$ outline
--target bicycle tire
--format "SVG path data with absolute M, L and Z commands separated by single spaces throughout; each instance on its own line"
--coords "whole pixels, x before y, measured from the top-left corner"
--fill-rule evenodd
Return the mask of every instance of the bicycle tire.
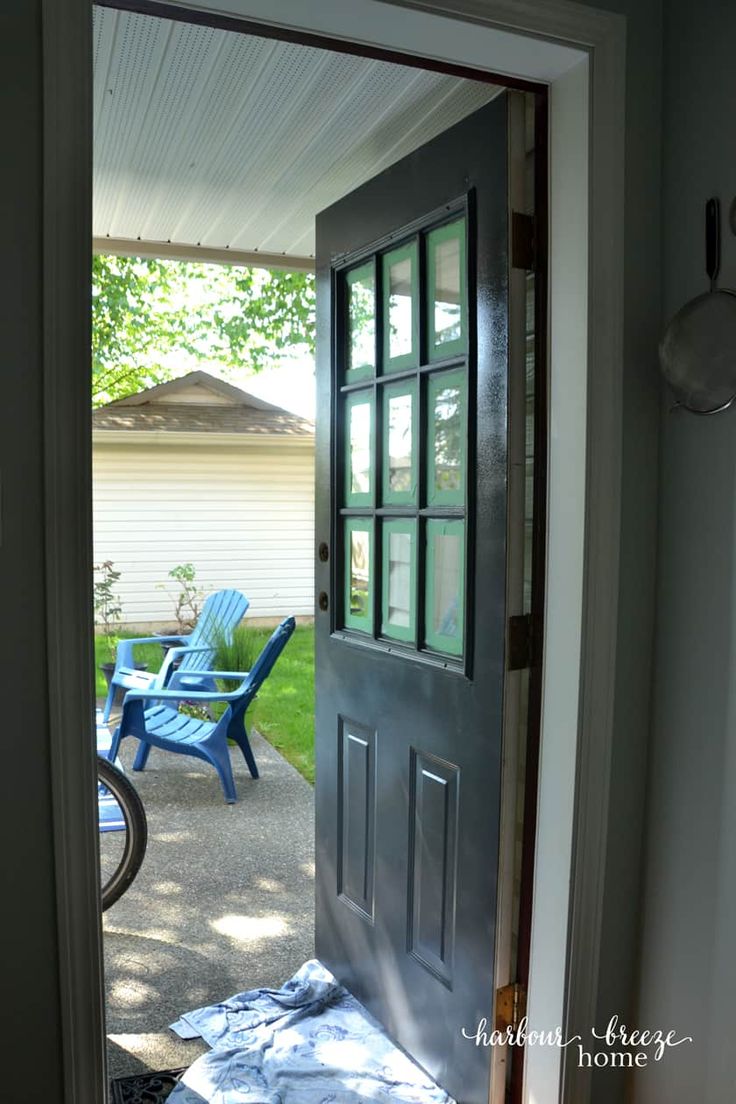
M 106 910 L 124 894 L 138 874 L 145 855 L 147 844 L 147 821 L 145 811 L 139 795 L 124 773 L 111 762 L 102 756 L 98 756 L 98 781 L 112 793 L 120 808 L 125 822 L 125 842 L 120 860 L 113 873 L 101 887 L 102 911 Z

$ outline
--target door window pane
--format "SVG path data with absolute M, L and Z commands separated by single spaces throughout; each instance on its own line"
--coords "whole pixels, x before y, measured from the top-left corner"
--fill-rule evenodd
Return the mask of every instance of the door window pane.
M 417 468 L 416 413 L 416 385 L 412 383 L 391 385 L 384 388 L 383 425 L 384 450 L 383 455 L 383 499 L 385 503 L 394 504 L 414 503 L 416 499 Z
M 351 518 L 345 522 L 345 575 L 346 579 L 344 619 L 345 626 L 367 632 L 372 632 L 373 620 L 372 597 L 372 521 L 364 518 Z
M 465 374 L 463 369 L 431 376 L 428 387 L 428 414 L 429 418 L 427 500 L 430 505 L 460 505 L 464 503 L 465 491 L 466 423 L 466 389 Z
M 427 524 L 426 624 L 425 633 L 427 645 L 435 650 L 455 655 L 463 653 L 464 600 L 464 521 L 453 521 L 429 520 Z
M 431 232 L 428 236 L 429 300 L 428 308 L 429 326 L 429 346 L 430 360 L 445 357 L 462 351 L 465 346 L 466 322 L 466 272 L 465 249 L 465 221 L 462 219 Z
M 383 262 L 384 300 L 384 371 L 394 371 L 415 365 L 418 355 L 418 299 L 416 286 L 417 282 L 417 246 L 415 242 L 384 255 Z
M 362 391 L 349 395 L 346 404 L 346 445 L 347 449 L 346 500 L 348 505 L 365 505 L 371 503 L 372 493 L 372 466 L 373 452 L 372 431 L 373 395 Z
M 415 618 L 416 524 L 411 518 L 384 522 L 383 530 L 383 554 L 382 577 L 383 582 L 382 607 L 382 634 L 395 639 L 414 642 L 415 636 Z
M 351 271 L 347 275 L 348 343 L 348 376 L 352 380 L 371 375 L 375 372 L 375 279 L 373 262 Z

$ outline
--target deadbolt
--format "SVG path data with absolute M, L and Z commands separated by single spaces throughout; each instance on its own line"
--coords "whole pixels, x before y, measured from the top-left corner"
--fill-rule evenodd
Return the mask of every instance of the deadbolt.
M 327 562 L 329 557 L 329 550 L 327 542 L 321 542 L 319 545 L 318 552 L 319 560 L 322 562 Z
M 319 609 L 324 612 L 328 610 L 329 606 L 329 601 L 327 593 L 323 590 L 319 595 L 318 601 Z

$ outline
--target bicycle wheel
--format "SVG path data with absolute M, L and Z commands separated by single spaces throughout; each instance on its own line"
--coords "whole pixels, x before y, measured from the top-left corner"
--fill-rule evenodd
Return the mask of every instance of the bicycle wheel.
M 117 901 L 128 888 L 138 873 L 145 854 L 147 843 L 147 822 L 144 808 L 137 792 L 125 774 L 104 757 L 98 756 L 99 847 L 102 903 L 103 912 Z

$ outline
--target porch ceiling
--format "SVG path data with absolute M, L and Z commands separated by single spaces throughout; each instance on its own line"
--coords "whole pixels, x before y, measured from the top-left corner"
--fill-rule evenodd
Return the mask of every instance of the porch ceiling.
M 119 252 L 140 239 L 148 251 L 224 260 L 254 252 L 296 259 L 313 257 L 315 214 L 492 98 L 499 89 L 451 76 L 305 46 L 105 8 L 94 7 L 94 233 L 97 249 L 109 238 Z

